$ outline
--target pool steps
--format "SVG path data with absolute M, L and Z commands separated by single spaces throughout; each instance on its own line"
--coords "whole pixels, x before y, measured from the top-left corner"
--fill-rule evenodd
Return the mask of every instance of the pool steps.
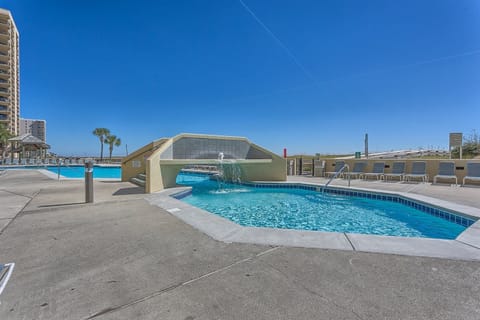
M 136 174 L 138 175 L 130 179 L 130 181 L 138 186 L 143 187 L 145 187 L 146 181 L 146 174 L 142 173 L 143 174 Z

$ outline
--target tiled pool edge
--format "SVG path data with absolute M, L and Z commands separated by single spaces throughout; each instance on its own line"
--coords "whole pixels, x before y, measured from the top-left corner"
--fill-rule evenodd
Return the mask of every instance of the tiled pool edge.
M 156 205 L 166 210 L 183 221 L 200 231 L 219 241 L 230 243 L 233 242 L 266 245 L 329 249 L 382 253 L 416 256 L 420 256 L 461 260 L 480 260 L 480 221 L 475 222 L 454 240 L 446 240 L 426 238 L 412 238 L 357 234 L 265 228 L 245 227 L 236 224 L 229 220 L 190 205 L 172 197 L 176 195 L 185 196 L 191 192 L 191 187 L 180 187 L 165 190 L 159 193 L 149 195 L 146 199 L 151 205 Z M 460 205 L 424 196 L 399 192 L 385 192 L 369 189 L 355 188 L 355 190 L 386 194 L 392 194 L 423 202 L 472 217 L 480 217 L 480 209 Z M 353 190 L 349 188 L 335 187 L 337 189 Z
M 415 194 L 389 191 L 390 192 L 361 188 L 350 188 L 334 186 L 330 186 L 324 189 L 327 194 L 352 196 L 398 203 L 414 208 L 423 212 L 463 226 L 468 227 L 475 223 L 480 217 L 480 209 L 477 213 L 469 214 L 464 211 L 469 207 L 461 208 L 457 205 L 455 208 L 451 208 L 451 203 L 446 202 L 440 205 L 438 203 L 440 199 L 420 197 L 416 199 Z M 260 188 L 298 189 L 319 192 L 324 188 L 322 185 L 299 183 L 271 183 L 248 182 L 242 184 L 249 186 Z

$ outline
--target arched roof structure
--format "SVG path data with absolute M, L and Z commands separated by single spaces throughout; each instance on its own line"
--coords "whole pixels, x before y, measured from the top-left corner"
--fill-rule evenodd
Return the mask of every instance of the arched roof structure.
M 149 193 L 176 186 L 175 180 L 178 173 L 184 166 L 193 164 L 212 165 L 219 164 L 219 161 L 234 161 L 242 170 L 242 180 L 253 181 L 286 181 L 286 160 L 268 150 L 257 145 L 242 137 L 193 134 L 180 134 L 171 138 L 164 138 L 156 140 L 132 153 L 122 161 L 122 180 L 127 181 L 139 174 L 145 174 L 145 190 Z

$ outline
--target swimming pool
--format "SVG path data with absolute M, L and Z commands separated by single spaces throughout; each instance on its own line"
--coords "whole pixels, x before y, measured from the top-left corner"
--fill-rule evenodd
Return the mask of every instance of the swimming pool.
M 113 166 L 102 166 L 94 165 L 93 176 L 96 179 L 121 179 L 121 167 Z M 60 175 L 65 178 L 84 178 L 85 170 L 83 165 L 60 166 Z M 0 167 L 0 169 L 11 170 L 19 169 L 24 170 L 47 170 L 53 174 L 58 175 L 58 171 L 59 167 L 57 166 L 10 166 L 6 167 Z
M 332 188 L 323 193 L 317 191 L 317 187 L 285 184 L 266 184 L 223 185 L 220 189 L 217 182 L 204 175 L 180 174 L 177 179 L 177 183 L 192 186 L 192 193 L 180 200 L 228 219 L 242 226 L 351 233 L 411 237 L 454 239 L 475 221 L 471 219 L 437 208 L 408 200 L 398 196 L 351 191 L 340 191 Z

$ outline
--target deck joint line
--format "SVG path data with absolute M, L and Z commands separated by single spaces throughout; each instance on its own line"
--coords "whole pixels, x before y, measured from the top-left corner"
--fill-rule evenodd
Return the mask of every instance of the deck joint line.
M 343 232 L 345 233 L 343 233 L 345 237 L 351 246 L 353 250 L 353 251 L 357 251 L 355 247 L 349 238 L 347 234 L 348 233 Z
M 463 244 L 474 248 L 480 250 L 480 247 L 478 247 L 474 245 L 458 240 L 454 239 L 456 240 L 453 240 Z
M 202 275 L 192 279 L 172 285 L 148 295 L 125 304 L 119 306 L 106 308 L 86 318 L 85 320 L 90 320 L 106 314 L 115 312 L 129 307 L 134 305 L 148 300 L 155 297 L 159 296 L 164 293 L 169 292 L 183 286 L 196 282 L 200 280 L 229 269 L 240 264 L 253 260 L 262 256 L 270 253 L 280 248 L 277 246 L 261 252 L 235 262 L 226 266 L 213 271 Z
M 0 231 L 0 235 L 4 234 L 3 233 L 16 219 L 18 217 L 22 214 L 24 210 L 32 201 L 41 191 L 41 189 L 33 195 L 22 208 Z

